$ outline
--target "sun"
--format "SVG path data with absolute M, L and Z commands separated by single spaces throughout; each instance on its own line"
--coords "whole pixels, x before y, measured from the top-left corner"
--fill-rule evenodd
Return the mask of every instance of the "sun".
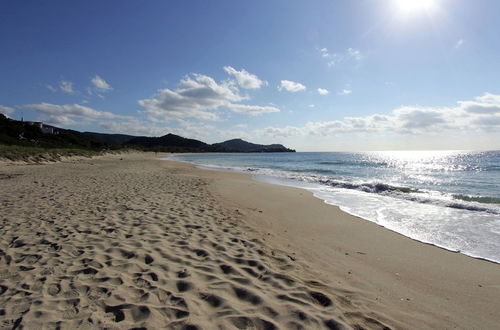
M 431 11 L 435 8 L 436 4 L 436 0 L 394 0 L 397 8 L 400 13 L 405 14 L 410 14 L 425 11 L 423 12 L 427 12 Z

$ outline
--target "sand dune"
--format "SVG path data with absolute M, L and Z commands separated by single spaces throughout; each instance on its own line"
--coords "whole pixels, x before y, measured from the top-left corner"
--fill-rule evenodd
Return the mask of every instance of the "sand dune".
M 130 154 L 44 165 L 0 165 L 0 328 L 126 329 L 133 328 L 160 329 L 320 329 L 363 328 L 376 329 L 404 327 L 403 323 L 363 307 L 363 298 L 347 289 L 333 288 L 315 277 L 305 262 L 299 262 L 290 252 L 273 249 L 246 223 L 240 210 L 222 205 L 207 187 L 211 179 L 201 178 L 181 167 L 164 168 L 150 156 Z

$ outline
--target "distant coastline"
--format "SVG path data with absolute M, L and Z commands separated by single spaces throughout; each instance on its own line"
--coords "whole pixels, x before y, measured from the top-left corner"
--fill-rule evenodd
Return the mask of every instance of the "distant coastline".
M 0 113 L 0 158 L 6 158 L 12 160 L 22 160 L 28 157 L 35 159 L 41 155 L 58 153 L 63 155 L 77 153 L 99 153 L 112 150 L 131 150 L 161 152 L 191 153 L 214 152 L 234 152 L 238 153 L 261 152 L 296 152 L 280 144 L 271 144 L 267 145 L 251 143 L 240 139 L 234 139 L 218 143 L 210 144 L 197 140 L 187 138 L 170 133 L 160 137 L 151 137 L 120 134 L 113 134 L 90 132 L 81 132 L 49 125 L 42 122 L 22 121 L 11 119 Z

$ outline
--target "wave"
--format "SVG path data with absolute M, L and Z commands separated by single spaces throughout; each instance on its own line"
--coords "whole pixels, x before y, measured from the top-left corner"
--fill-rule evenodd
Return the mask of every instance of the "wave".
M 320 161 L 316 162 L 316 164 L 321 165 L 347 166 L 362 167 L 387 167 L 391 165 L 386 162 L 380 161 L 375 161 L 369 160 L 371 161 L 363 160 L 334 160 L 330 161 Z
M 500 210 L 496 210 L 485 206 L 478 205 L 475 203 L 496 204 L 500 204 L 500 199 L 492 197 L 479 197 L 459 195 L 450 195 L 442 193 L 425 191 L 407 187 L 395 186 L 383 183 L 355 183 L 335 180 L 333 179 L 320 179 L 317 183 L 335 188 L 359 190 L 368 193 L 380 194 L 386 196 L 408 200 L 425 204 L 431 204 L 470 211 L 485 212 L 493 214 L 500 214 Z M 467 203 L 462 203 L 452 200 L 455 199 L 461 200 Z
M 473 257 L 499 262 L 500 241 L 497 229 L 500 224 L 500 196 L 497 196 L 497 172 L 499 163 L 496 152 L 494 161 L 481 161 L 479 165 L 467 164 L 461 168 L 464 173 L 453 174 L 447 173 L 442 175 L 438 173 L 443 168 L 437 165 L 410 168 L 408 177 L 401 176 L 406 170 L 387 170 L 379 168 L 373 171 L 360 171 L 361 166 L 376 167 L 372 164 L 348 164 L 352 159 L 339 161 L 315 157 L 307 155 L 297 155 L 295 160 L 288 155 L 283 159 L 268 159 L 260 155 L 250 158 L 239 159 L 235 156 L 179 157 L 185 159 L 191 159 L 198 167 L 206 169 L 248 173 L 259 181 L 295 187 L 309 190 L 317 197 L 329 204 L 336 205 L 346 212 L 373 222 L 413 239 L 463 253 Z M 478 174 L 473 176 L 465 173 L 472 169 L 477 170 Z M 486 168 L 494 175 L 490 176 L 483 174 Z M 380 162 L 379 166 L 391 166 Z M 446 167 L 453 172 L 453 167 Z
M 318 162 L 317 163 L 317 164 L 322 165 L 343 165 L 347 163 L 344 161 L 320 161 Z
M 453 196 L 453 198 L 465 201 L 471 202 L 475 202 L 489 204 L 500 204 L 500 198 L 491 197 L 475 196 L 473 196 L 456 194 L 451 196 Z
M 331 177 L 337 174 L 335 170 L 327 169 L 295 169 L 291 171 L 270 168 L 252 167 L 225 166 L 209 164 L 202 164 L 198 163 L 197 165 L 206 169 L 230 171 L 243 172 L 250 173 L 254 175 L 260 175 L 310 184 L 317 184 L 324 187 L 352 190 L 406 200 L 424 204 L 429 204 L 456 209 L 479 212 L 485 212 L 491 214 L 500 215 L 500 198 L 483 196 L 473 196 L 432 191 L 380 182 L 373 182 L 353 181 L 349 178 L 337 177 Z M 323 163 L 337 163 L 335 162 L 320 162 Z
M 288 180 L 317 184 L 331 188 L 355 190 L 362 192 L 376 194 L 394 198 L 407 200 L 424 204 L 429 204 L 456 209 L 479 212 L 485 212 L 491 214 L 500 215 L 500 207 L 496 207 L 500 202 L 500 198 L 449 194 L 441 192 L 423 190 L 409 187 L 393 185 L 387 183 L 375 182 L 355 182 L 342 179 L 338 179 L 310 173 L 303 174 L 298 171 L 291 172 L 267 169 L 253 168 L 248 168 L 247 171 L 252 173 L 280 178 Z
M 339 188 L 360 190 L 365 192 L 374 193 L 396 192 L 407 193 L 418 193 L 422 191 L 406 187 L 394 186 L 388 184 L 382 183 L 355 183 L 343 181 L 339 181 L 334 179 L 319 179 L 318 183 L 329 186 Z
M 487 166 L 483 169 L 486 171 L 492 171 L 490 172 L 496 171 L 500 171 L 500 166 L 496 165 L 491 165 Z

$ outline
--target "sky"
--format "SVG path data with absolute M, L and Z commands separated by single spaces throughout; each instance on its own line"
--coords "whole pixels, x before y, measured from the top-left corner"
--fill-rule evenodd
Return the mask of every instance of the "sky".
M 34 120 L 74 130 L 150 136 L 172 133 L 210 143 L 239 138 L 256 143 L 278 143 L 302 151 L 415 150 L 439 149 L 480 150 L 500 149 L 500 37 L 500 0 L 262 0 L 248 1 L 84 0 L 3 0 L 0 7 L 0 112 L 14 119 Z

